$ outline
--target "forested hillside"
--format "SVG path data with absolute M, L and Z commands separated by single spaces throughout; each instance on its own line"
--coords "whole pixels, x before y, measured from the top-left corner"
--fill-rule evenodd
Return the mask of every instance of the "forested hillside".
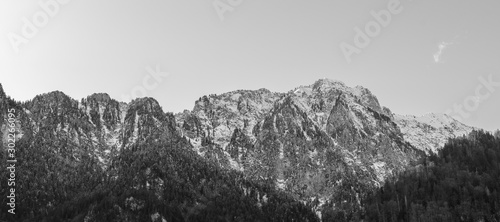
M 310 208 L 283 192 L 275 189 L 274 185 L 247 180 L 241 173 L 221 168 L 216 164 L 199 156 L 185 137 L 178 134 L 175 128 L 175 119 L 171 113 L 164 113 L 156 101 L 150 98 L 138 99 L 129 104 L 119 103 L 102 94 L 93 95 L 79 103 L 60 92 L 51 92 L 26 102 L 16 102 L 0 92 L 0 134 L 15 134 L 15 184 L 7 186 L 7 179 L 10 175 L 8 158 L 6 139 L 0 143 L 1 178 L 5 178 L 0 187 L 0 194 L 6 198 L 15 188 L 15 206 L 9 206 L 3 200 L 0 206 L 0 221 L 162 221 L 318 221 L 317 217 Z M 7 116 L 7 110 L 15 110 L 14 115 Z
M 398 117 L 387 108 L 380 106 L 376 97 L 363 87 L 349 87 L 340 82 L 323 79 L 309 86 L 301 86 L 287 93 L 273 93 L 267 90 L 243 90 L 200 98 L 193 110 L 176 115 L 164 111 L 154 98 L 139 98 L 127 103 L 117 101 L 104 93 L 95 93 L 78 101 L 59 91 L 39 95 L 31 100 L 19 102 L 5 95 L 0 85 L 0 133 L 3 137 L 0 146 L 0 177 L 14 180 L 0 185 L 0 195 L 15 194 L 14 205 L 0 204 L 0 220 L 15 221 L 250 221 L 407 221 L 457 221 L 498 220 L 499 160 L 498 139 L 482 132 L 475 132 L 466 138 L 451 140 L 438 155 L 433 155 L 448 138 L 466 134 L 474 129 L 444 115 L 432 115 L 420 118 L 410 116 Z
M 497 130 L 495 136 L 482 131 L 473 131 L 469 136 L 460 138 L 451 139 L 437 155 L 433 155 L 423 160 L 422 164 L 389 181 L 381 188 L 368 197 L 364 203 L 367 221 L 475 221 L 500 221 L 500 134 Z

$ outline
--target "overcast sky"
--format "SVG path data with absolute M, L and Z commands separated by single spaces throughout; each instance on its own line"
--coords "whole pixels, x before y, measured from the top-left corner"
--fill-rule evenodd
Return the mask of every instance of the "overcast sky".
M 349 86 L 361 85 L 371 90 L 383 105 L 389 107 L 394 113 L 420 115 L 432 112 L 441 113 L 451 110 L 450 114 L 467 124 L 491 130 L 500 128 L 500 87 L 487 81 L 500 82 L 500 1 L 464 1 L 450 0 L 436 1 L 408 0 L 396 1 L 270 0 L 136 0 L 72 0 L 68 2 L 49 0 L 5 0 L 0 2 L 0 80 L 7 94 L 18 100 L 28 100 L 38 94 L 59 90 L 78 100 L 96 92 L 105 92 L 119 101 L 145 93 L 159 101 L 165 111 L 177 112 L 192 108 L 195 100 L 204 95 L 221 93 L 234 90 L 267 88 L 272 91 L 286 92 L 297 86 L 311 84 L 321 77 L 343 81 Z M 461 111 L 454 110 L 454 106 L 463 106 Z

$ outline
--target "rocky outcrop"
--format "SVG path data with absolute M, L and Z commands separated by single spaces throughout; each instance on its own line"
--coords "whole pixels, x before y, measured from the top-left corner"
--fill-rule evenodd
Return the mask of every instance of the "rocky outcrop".
M 158 144 L 168 144 L 169 148 L 176 147 L 194 156 L 192 160 L 204 159 L 214 171 L 234 172 L 249 180 L 269 184 L 308 205 L 319 214 L 326 207 L 356 209 L 364 193 L 383 184 L 386 179 L 413 165 L 420 157 L 438 151 L 448 138 L 466 134 L 473 129 L 445 115 L 432 114 L 423 117 L 403 116 L 394 114 L 387 108 L 380 105 L 377 98 L 367 89 L 359 86 L 352 88 L 339 81 L 321 79 L 310 85 L 298 87 L 286 93 L 273 93 L 266 89 L 252 90 L 239 90 L 218 95 L 203 96 L 195 102 L 194 108 L 177 114 L 165 113 L 157 101 L 152 98 L 140 98 L 128 103 L 119 102 L 102 93 L 92 94 L 79 102 L 58 91 L 40 95 L 29 101 L 18 103 L 8 99 L 0 86 L 0 111 L 4 113 L 9 103 L 19 110 L 17 132 L 28 137 L 25 141 L 33 141 L 44 146 L 36 152 L 55 156 L 70 166 L 77 166 L 85 159 L 93 159 L 103 172 L 113 174 L 124 157 L 119 154 L 130 153 L 167 152 L 163 150 L 150 150 Z
M 215 146 L 220 158 L 216 161 L 228 163 L 224 167 L 235 169 L 256 180 L 271 181 L 279 189 L 289 192 L 297 198 L 310 204 L 319 212 L 323 206 L 339 204 L 346 200 L 339 200 L 338 196 L 359 196 L 364 191 L 380 185 L 389 177 L 393 176 L 410 166 L 423 156 L 429 145 L 437 150 L 441 143 L 416 143 L 426 137 L 446 137 L 451 134 L 441 134 L 437 135 L 425 134 L 411 137 L 412 131 L 402 125 L 402 121 L 387 108 L 380 105 L 377 98 L 367 89 L 359 86 L 352 88 L 341 82 L 322 79 L 309 86 L 300 86 L 284 94 L 272 93 L 266 90 L 229 92 L 219 96 L 213 95 L 204 97 L 197 101 L 194 109 L 177 115 L 178 122 L 186 122 L 178 128 L 193 141 L 203 140 L 212 150 Z M 452 132 L 460 128 L 449 128 Z M 196 142 L 195 147 L 204 145 Z M 355 205 L 356 199 L 349 199 Z M 351 195 L 344 195 L 346 191 Z

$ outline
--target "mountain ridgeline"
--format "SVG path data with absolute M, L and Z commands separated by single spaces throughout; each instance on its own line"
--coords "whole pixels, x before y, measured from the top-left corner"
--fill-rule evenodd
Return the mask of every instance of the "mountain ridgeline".
M 140 98 L 128 103 L 118 102 L 102 92 L 77 101 L 58 91 L 39 95 L 29 101 L 19 102 L 5 95 L 0 84 L 0 128 L 2 135 L 1 151 L 2 169 L 7 167 L 8 134 L 13 130 L 16 138 L 15 214 L 7 213 L 11 206 L 2 203 L 0 220 L 35 221 L 329 221 L 334 219 L 352 221 L 375 217 L 367 206 L 373 206 L 374 201 L 386 201 L 373 194 L 400 175 L 421 164 L 428 156 L 437 155 L 448 139 L 470 134 L 474 129 L 443 114 L 429 114 L 421 117 L 397 115 L 380 105 L 376 97 L 367 89 L 359 86 L 352 88 L 336 81 L 322 79 L 311 85 L 298 87 L 286 93 L 275 93 L 265 89 L 253 90 L 240 90 L 217 95 L 204 96 L 195 102 L 194 108 L 177 114 L 165 113 L 154 98 Z M 10 187 L 2 185 L 0 189 L 1 195 L 9 196 Z M 404 215 L 411 208 L 404 208 L 404 212 L 398 214 L 397 218 L 410 218 Z M 9 178 L 9 171 L 1 170 L 1 178 Z M 9 110 L 15 110 L 15 119 L 9 119 Z M 396 218 L 388 214 L 378 221 Z

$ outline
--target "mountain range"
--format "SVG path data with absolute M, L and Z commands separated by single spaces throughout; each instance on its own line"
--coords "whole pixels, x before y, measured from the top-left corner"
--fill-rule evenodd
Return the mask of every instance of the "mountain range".
M 209 219 L 219 221 L 320 221 L 325 210 L 332 209 L 362 211 L 361 201 L 369 191 L 382 186 L 385 181 L 418 164 L 421 158 L 438 153 L 449 139 L 469 134 L 474 129 L 444 114 L 429 114 L 422 116 L 398 115 L 380 104 L 376 96 L 362 86 L 350 87 L 339 81 L 321 79 L 310 85 L 300 86 L 287 92 L 272 92 L 266 89 L 233 91 L 218 95 L 206 95 L 195 101 L 193 109 L 176 114 L 165 112 L 154 98 L 139 98 L 127 103 L 114 100 L 107 93 L 96 93 L 78 101 L 59 91 L 39 95 L 29 101 L 19 102 L 7 96 L 0 85 L 0 128 L 2 136 L 1 151 L 7 150 L 7 136 L 10 128 L 15 128 L 18 192 L 16 218 L 21 220 L 48 221 L 66 220 L 81 221 L 204 221 Z M 14 109 L 16 115 L 14 127 L 9 123 L 8 109 Z M 1 153 L 2 164 L 6 163 L 6 152 Z M 2 186 L 1 193 L 8 195 L 7 187 Z M 4 170 L 2 176 L 9 177 Z M 2 213 L 7 212 L 4 204 Z

